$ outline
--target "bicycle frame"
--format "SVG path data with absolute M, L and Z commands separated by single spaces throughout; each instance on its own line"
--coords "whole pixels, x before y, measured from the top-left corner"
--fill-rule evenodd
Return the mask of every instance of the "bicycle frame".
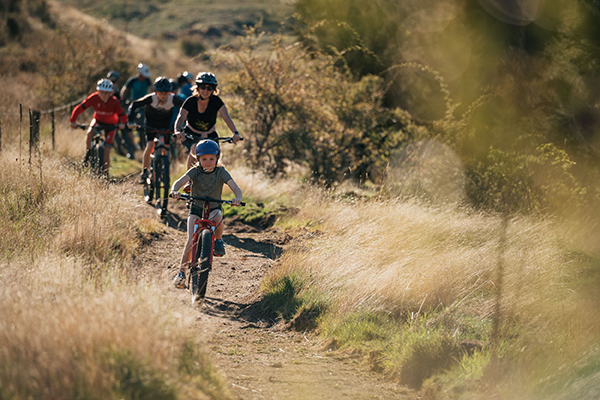
M 190 266 L 190 272 L 192 268 L 198 268 L 198 257 L 197 253 L 198 245 L 198 241 L 202 231 L 207 230 L 211 230 L 211 245 L 208 271 L 212 269 L 213 258 L 215 237 L 214 233 L 215 233 L 216 226 L 215 222 L 209 220 L 210 210 L 210 201 L 205 201 L 203 205 L 203 210 L 201 218 L 196 220 L 194 224 L 194 230 L 192 246 L 192 260 Z M 190 279 L 191 274 L 188 274 L 188 279 Z
M 188 280 L 187 284 L 192 294 L 192 304 L 203 299 L 205 296 L 208 280 L 208 275 L 212 267 L 214 252 L 215 234 L 216 224 L 209 219 L 210 213 L 210 203 L 215 202 L 231 204 L 231 201 L 215 199 L 208 197 L 197 197 L 183 194 L 179 194 L 181 199 L 194 200 L 203 200 L 202 216 L 194 222 L 194 230 L 192 238 L 191 259 L 189 267 Z M 246 203 L 240 203 L 243 207 Z M 210 238 L 206 237 L 210 234 Z M 210 245 L 207 241 L 210 240 Z
M 162 217 L 168 205 L 168 196 L 170 188 L 170 146 L 167 142 L 167 136 L 173 132 L 168 129 L 151 129 L 150 132 L 155 133 L 153 152 L 151 153 L 150 173 L 144 184 L 144 193 L 145 201 L 150 204 L 155 197 L 157 214 Z
M 97 123 L 94 125 L 88 125 L 82 124 L 76 125 L 81 129 L 90 129 L 93 135 L 91 139 L 92 144 L 90 157 L 91 171 L 99 176 L 108 175 L 108 171 L 104 171 L 105 163 L 104 153 L 105 143 L 105 136 L 107 131 L 116 130 L 119 126 Z

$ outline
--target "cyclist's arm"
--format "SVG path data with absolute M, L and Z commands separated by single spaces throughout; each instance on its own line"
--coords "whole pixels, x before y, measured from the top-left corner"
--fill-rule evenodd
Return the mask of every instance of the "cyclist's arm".
M 175 122 L 175 134 L 178 135 L 182 133 L 183 128 L 183 124 L 186 120 L 188 115 L 188 111 L 183 108 L 180 108 L 178 115 Z
M 181 189 L 190 179 L 190 178 L 187 174 L 187 173 L 182 176 L 176 181 L 173 184 L 171 188 L 171 194 L 178 193 L 179 189 Z M 173 196 L 171 197 L 175 197 L 177 196 Z
M 131 103 L 128 108 L 127 114 L 127 118 L 129 122 L 133 122 L 135 117 L 134 112 L 136 109 L 142 107 L 146 105 L 151 104 L 152 100 L 150 95 L 147 95 L 135 101 L 131 102 Z
M 72 126 L 73 125 L 76 124 L 77 118 L 87 109 L 83 104 L 79 104 L 74 108 L 70 118 L 70 122 Z
M 234 123 L 230 115 L 226 106 L 227 105 L 223 105 L 219 110 L 219 113 L 233 134 L 233 141 L 234 145 L 238 141 L 240 136 Z
M 223 105 L 219 110 L 219 113 L 233 134 L 237 133 L 237 129 L 230 115 L 226 106 L 227 105 Z
M 227 186 L 231 189 L 235 196 L 235 197 L 236 198 L 232 199 L 232 204 L 237 205 L 241 204 L 242 198 L 242 191 L 233 179 L 230 179 L 230 180 L 226 182 Z
M 128 90 L 129 90 L 125 84 L 121 89 L 120 93 L 120 97 L 121 101 L 126 102 L 127 100 Z

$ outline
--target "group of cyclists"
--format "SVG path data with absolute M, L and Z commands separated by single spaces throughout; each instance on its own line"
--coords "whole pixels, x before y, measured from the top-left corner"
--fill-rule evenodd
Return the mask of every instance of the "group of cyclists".
M 234 194 L 233 205 L 239 205 L 242 200 L 242 191 L 225 168 L 219 164 L 221 152 L 217 141 L 211 140 L 219 137 L 216 128 L 217 116 L 220 115 L 232 133 L 232 143 L 236 144 L 241 138 L 224 102 L 219 96 L 217 76 L 210 72 L 199 72 L 195 78 L 187 71 L 180 74 L 177 80 L 170 80 L 163 76 L 157 77 L 152 84 L 150 69 L 141 62 L 137 67 L 137 74 L 129 78 L 121 89 L 116 88 L 121 75 L 116 71 L 110 71 L 105 78 L 97 82 L 95 91 L 73 109 L 70 119 L 71 127 L 77 128 L 77 118 L 90 106 L 94 111 L 93 118 L 87 131 L 85 164 L 90 156 L 91 142 L 96 125 L 108 125 L 116 127 L 105 132 L 104 171 L 108 175 L 110 161 L 110 152 L 117 129 L 124 131 L 131 141 L 129 155 L 133 156 L 132 130 L 136 129 L 144 134 L 146 144 L 143 154 L 143 166 L 140 178 L 141 183 L 146 180 L 154 146 L 154 132 L 172 128 L 177 139 L 187 150 L 187 172 L 171 186 L 172 198 L 180 198 L 179 190 L 188 183 L 192 196 L 200 197 L 207 196 L 221 200 L 222 187 L 227 184 Z M 185 286 L 185 268 L 191 261 L 191 254 L 194 222 L 201 217 L 202 201 L 193 200 L 188 217 L 188 239 L 182 255 L 179 271 L 174 280 L 175 287 L 181 288 Z M 211 203 L 209 219 L 216 223 L 214 256 L 225 256 L 221 205 L 217 203 Z M 136 115 L 141 108 L 145 122 L 143 127 L 136 123 Z

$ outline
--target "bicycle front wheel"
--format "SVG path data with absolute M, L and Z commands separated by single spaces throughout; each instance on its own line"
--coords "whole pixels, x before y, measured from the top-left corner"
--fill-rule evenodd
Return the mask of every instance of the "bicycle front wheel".
M 169 163 L 168 156 L 161 156 L 160 159 L 160 173 L 157 172 L 157 184 L 155 185 L 156 189 L 157 205 L 157 212 L 159 216 L 163 216 L 167 210 L 168 204 L 168 198 L 170 190 L 170 168 Z
M 97 143 L 93 145 L 90 157 L 91 157 L 90 163 L 91 165 L 91 173 L 97 176 L 102 176 L 104 172 L 104 147 L 102 143 Z
M 192 273 L 192 304 L 193 304 L 205 298 L 209 274 L 211 267 L 212 243 L 212 232 L 208 229 L 203 229 L 198 245 L 199 249 L 196 252 L 199 256 L 197 260 L 196 267 Z

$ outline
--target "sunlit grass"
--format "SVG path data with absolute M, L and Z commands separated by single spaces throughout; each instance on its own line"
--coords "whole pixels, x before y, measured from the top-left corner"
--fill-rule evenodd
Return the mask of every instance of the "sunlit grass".
M 492 380 L 500 387 L 496 392 L 508 398 L 520 391 L 520 398 L 530 398 L 544 390 L 544 380 L 578 361 L 600 334 L 600 325 L 594 317 L 600 305 L 589 288 L 597 287 L 599 258 L 591 247 L 577 243 L 567 223 L 545 217 L 515 217 L 508 220 L 504 228 L 502 216 L 453 207 L 431 207 L 413 201 L 339 200 L 317 191 L 306 191 L 297 218 L 319 224 L 319 233 L 285 252 L 278 266 L 262 284 L 267 297 L 280 292 L 281 283 L 289 279 L 288 298 L 270 306 L 273 310 L 284 305 L 280 315 L 293 322 L 312 299 L 319 299 L 318 313 L 313 315 L 319 333 L 335 343 L 335 348 L 359 350 L 373 366 L 409 385 L 437 393 L 441 381 L 468 390 L 481 390 L 483 382 Z M 500 338 L 494 343 L 491 334 L 497 303 L 500 307 Z M 500 374 L 488 374 L 493 354 L 501 360 Z
M 41 162 L 36 156 L 31 165 L 19 159 L 13 150 L 3 150 L 0 159 L 5 167 L 0 174 L 0 227 L 4 233 L 0 253 L 0 397 L 13 398 L 61 399 L 83 398 L 87 399 L 122 398 L 171 399 L 183 398 L 224 399 L 230 398 L 223 381 L 203 351 L 202 342 L 193 332 L 194 317 L 183 314 L 154 277 L 136 273 L 140 269 L 133 257 L 147 239 L 163 231 L 164 227 L 156 221 L 137 219 L 136 208 L 142 206 L 140 199 L 121 187 L 93 179 L 50 155 L 43 154 Z

